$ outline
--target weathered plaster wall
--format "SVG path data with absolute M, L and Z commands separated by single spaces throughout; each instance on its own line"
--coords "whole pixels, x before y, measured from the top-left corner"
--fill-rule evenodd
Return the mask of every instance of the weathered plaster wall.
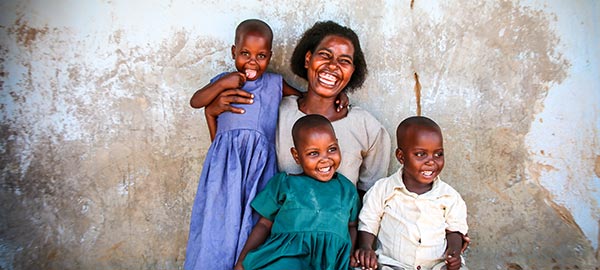
M 276 33 L 272 70 L 283 73 L 291 83 L 302 88 L 303 84 L 289 72 L 288 59 L 299 35 L 317 20 L 331 19 L 354 28 L 360 35 L 371 71 L 365 86 L 351 97 L 353 102 L 370 110 L 391 131 L 405 117 L 419 112 L 438 121 L 444 128 L 447 152 L 445 179 L 462 193 L 468 205 L 473 242 L 466 255 L 470 269 L 598 269 L 600 174 L 599 120 L 600 94 L 600 4 L 594 1 L 477 1 L 473 0 L 433 1 L 292 1 L 280 2 L 248 1 L 62 1 L 3 1 L 0 5 L 0 269 L 182 269 L 190 211 L 209 138 L 201 110 L 192 110 L 187 103 L 191 93 L 218 72 L 232 68 L 229 51 L 236 23 L 250 17 L 260 17 L 271 25 Z

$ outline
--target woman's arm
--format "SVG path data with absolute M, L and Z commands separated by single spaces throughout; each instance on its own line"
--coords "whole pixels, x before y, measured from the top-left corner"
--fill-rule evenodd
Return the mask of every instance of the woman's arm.
M 200 89 L 195 92 L 190 100 L 190 106 L 194 108 L 201 108 L 206 106 L 212 102 L 219 94 L 228 89 L 235 89 L 239 88 L 244 84 L 246 79 L 244 74 L 237 72 L 232 72 L 222 77 L 217 80 L 206 85 Z
M 246 256 L 248 252 L 256 248 L 265 242 L 265 241 L 270 234 L 273 222 L 266 218 L 261 216 L 259 220 L 252 230 L 241 252 L 237 262 L 234 268 L 235 270 L 239 270 L 244 269 L 242 263 Z
M 222 92 L 210 103 L 206 106 L 205 111 L 205 115 L 211 138 L 211 142 L 215 138 L 217 127 L 217 117 L 222 113 L 227 111 L 235 113 L 242 113 L 246 112 L 243 109 L 235 107 L 231 105 L 232 103 L 245 104 L 253 104 L 253 94 L 243 90 L 239 89 L 230 89 Z

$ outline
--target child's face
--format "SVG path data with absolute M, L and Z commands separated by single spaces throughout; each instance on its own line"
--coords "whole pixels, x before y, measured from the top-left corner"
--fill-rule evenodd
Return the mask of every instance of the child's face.
M 271 41 L 258 32 L 247 32 L 241 37 L 239 44 L 232 46 L 232 56 L 235 62 L 236 69 L 240 72 L 245 74 L 247 80 L 253 81 L 259 78 L 266 70 L 270 61 L 271 55 Z
M 305 174 L 319 181 L 325 182 L 330 180 L 337 169 L 341 161 L 341 155 L 337 140 L 331 127 L 319 127 L 305 130 L 299 133 L 300 138 L 297 146 L 291 149 L 292 154 L 297 164 L 301 166 Z
M 407 187 L 411 186 L 415 187 L 427 185 L 430 185 L 443 169 L 444 165 L 443 139 L 440 131 L 433 128 L 426 128 L 425 127 L 411 127 L 407 134 L 406 139 L 402 144 L 402 149 L 396 149 L 396 156 L 399 162 L 403 164 L 403 181 Z

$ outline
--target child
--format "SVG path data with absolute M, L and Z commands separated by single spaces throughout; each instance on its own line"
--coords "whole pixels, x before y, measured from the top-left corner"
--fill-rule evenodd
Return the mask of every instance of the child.
M 303 173 L 298 175 L 278 174 L 271 179 L 264 190 L 258 194 L 252 203 L 252 207 L 262 216 L 252 231 L 236 265 L 235 269 L 325 269 L 336 270 L 348 268 L 356 232 L 358 209 L 360 203 L 355 186 L 344 176 L 336 172 L 341 160 L 341 154 L 333 128 L 329 120 L 320 115 L 313 114 L 304 116 L 296 121 L 292 129 L 294 147 L 290 148 L 293 158 L 302 167 Z
M 229 89 L 241 89 L 251 94 L 253 104 L 241 104 L 230 112 L 222 112 L 217 119 L 206 116 L 213 142 L 208 150 L 193 207 L 184 268 L 188 270 L 197 269 L 232 269 L 251 229 L 258 219 L 258 215 L 254 214 L 249 204 L 255 195 L 278 170 L 277 165 L 275 145 L 275 135 L 279 105 L 282 95 L 300 95 L 300 92 L 287 85 L 281 75 L 266 71 L 272 54 L 271 50 L 273 35 L 271 28 L 263 21 L 255 19 L 242 21 L 237 27 L 235 34 L 235 42 L 231 50 L 237 71 L 221 73 L 211 80 L 209 84 L 195 92 L 190 101 L 190 105 L 195 108 L 201 108 L 212 102 L 219 94 Z M 338 113 L 347 113 L 347 96 L 342 96 L 339 108 L 344 108 Z
M 357 248 L 353 258 L 365 269 L 373 269 L 379 267 L 385 269 L 442 269 L 455 270 L 461 267 L 461 256 L 462 236 L 468 233 L 466 205 L 459 193 L 438 177 L 444 166 L 443 138 L 440 127 L 429 118 L 416 116 L 408 118 L 401 122 L 397 129 L 397 143 L 396 158 L 404 166 L 394 174 L 377 182 L 365 195 L 364 204 L 359 217 L 359 232 Z M 376 254 L 372 247 L 376 238 L 379 240 Z
M 253 94 L 254 104 L 239 105 L 246 113 L 238 114 L 229 112 L 223 113 L 217 118 L 219 130 L 215 130 L 216 123 L 212 123 L 211 136 L 214 140 L 209 149 L 204 164 L 192 212 L 190 230 L 184 268 L 188 270 L 199 269 L 232 269 L 239 254 L 258 216 L 253 217 L 250 202 L 256 194 L 277 171 L 276 157 L 274 143 L 279 103 L 283 94 L 294 93 L 294 89 L 286 86 L 281 75 L 266 72 L 270 59 L 273 34 L 271 28 L 263 21 L 252 19 L 241 22 L 236 28 L 235 43 L 231 49 L 237 71 L 221 73 L 212 79 L 210 83 L 195 93 L 189 103 L 196 109 L 205 106 L 224 90 L 241 88 Z

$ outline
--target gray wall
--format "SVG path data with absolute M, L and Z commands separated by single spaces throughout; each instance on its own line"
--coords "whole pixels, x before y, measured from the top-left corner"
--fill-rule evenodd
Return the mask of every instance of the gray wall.
M 350 97 L 353 103 L 366 108 L 384 124 L 391 134 L 402 119 L 419 112 L 436 120 L 444 129 L 447 164 L 442 177 L 463 194 L 469 208 L 470 235 L 474 241 L 465 255 L 470 269 L 598 269 L 599 262 L 600 190 L 600 120 L 600 4 L 595 1 L 483 1 L 467 0 L 427 1 L 178 1 L 58 1 L 1 1 L 0 6 L 0 158 L 0 269 L 181 269 L 184 260 L 190 212 L 204 158 L 210 141 L 201 110 L 192 110 L 187 103 L 193 92 L 216 73 L 233 68 L 230 52 L 235 25 L 245 18 L 258 17 L 270 23 L 275 33 L 272 69 L 283 74 L 290 83 L 303 89 L 304 83 L 290 73 L 288 60 L 299 35 L 316 21 L 330 19 L 357 30 L 368 60 L 370 73 L 365 86 Z M 391 173 L 399 166 L 393 159 Z

